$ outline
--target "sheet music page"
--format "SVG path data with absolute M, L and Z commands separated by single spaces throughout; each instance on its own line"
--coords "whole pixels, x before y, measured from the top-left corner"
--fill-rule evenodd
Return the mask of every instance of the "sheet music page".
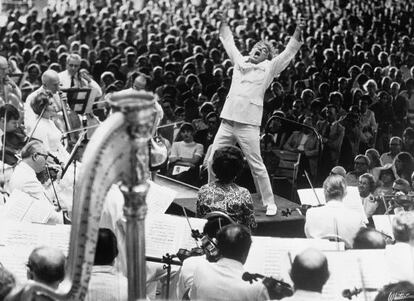
M 53 207 L 48 205 L 47 200 L 38 200 L 33 198 L 29 195 L 19 190 L 14 190 L 10 195 L 8 201 L 5 206 L 5 215 L 7 218 L 19 221 L 35 222 L 42 223 L 46 223 L 53 211 Z
M 392 229 L 392 222 L 395 216 L 396 215 L 372 215 L 375 227 L 378 231 L 382 232 L 385 234 L 391 236 L 394 240 L 394 237 Z
M 177 231 L 184 226 L 180 225 L 180 221 L 170 215 L 153 214 L 151 215 L 147 215 L 145 222 L 146 255 L 155 257 L 160 258 L 167 253 L 171 253 L 179 251 L 177 250 L 175 251 Z
M 176 239 L 179 243 L 177 246 L 177 250 L 174 252 L 178 252 L 179 247 L 180 248 L 184 248 L 190 250 L 195 247 L 197 247 L 196 241 L 195 240 L 191 235 L 192 233 L 189 225 L 185 217 L 179 217 L 184 220 L 182 233 L 180 233 L 178 238 Z M 196 218 L 189 218 L 190 223 L 193 230 L 198 230 L 202 235 L 204 227 L 204 226 L 207 221 L 206 219 Z M 200 246 L 200 239 L 198 243 Z
M 347 187 L 347 193 L 345 197 L 344 198 L 343 202 L 345 206 L 346 207 L 360 214 L 365 222 L 368 223 L 367 217 L 364 210 L 361 198 L 359 194 L 359 191 L 357 187 L 354 187 L 351 186 Z
M 365 288 L 379 288 L 390 282 L 389 273 L 385 258 L 385 250 L 350 250 L 345 252 L 324 252 L 327 257 L 330 274 L 330 277 L 325 285 L 323 289 L 323 300 L 333 300 L 341 298 L 343 290 L 346 289 L 362 288 L 362 279 L 364 283 Z M 376 292 L 371 292 L 367 293 L 367 300 L 374 300 Z M 354 300 L 364 300 L 364 294 L 362 293 L 352 299 Z
M 167 187 L 164 187 L 149 180 L 150 186 L 146 200 L 147 205 L 148 209 L 148 214 L 161 214 L 165 212 L 174 200 L 175 196 L 176 196 L 177 192 Z
M 301 204 L 303 205 L 307 205 L 316 206 L 320 204 L 325 204 L 326 202 L 324 194 L 323 188 L 314 188 L 314 190 L 310 188 L 308 189 L 299 189 L 297 190 Z M 318 197 L 316 199 L 315 192 Z M 319 203 L 318 201 L 319 198 Z
M 6 269 L 13 273 L 18 283 L 23 283 L 27 281 L 26 266 L 30 253 L 34 249 L 15 246 L 0 246 L 0 261 Z
M 264 237 L 252 236 L 252 245 L 245 265 L 244 266 L 246 270 L 252 273 L 259 273 L 268 276 L 270 276 L 286 278 L 286 268 L 290 269 L 290 264 L 288 254 L 289 251 L 291 254 L 291 258 L 293 261 L 295 255 L 307 248 L 313 247 L 323 251 L 328 250 L 344 250 L 344 243 L 339 243 L 331 242 L 327 240 L 317 239 L 293 238 L 284 238 Z

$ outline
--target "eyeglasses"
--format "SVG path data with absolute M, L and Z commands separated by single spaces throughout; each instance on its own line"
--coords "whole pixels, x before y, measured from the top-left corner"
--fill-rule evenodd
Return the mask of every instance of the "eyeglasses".
M 73 68 L 80 67 L 80 63 L 79 65 L 77 64 L 68 64 L 69 67 L 75 67 Z
M 48 154 L 38 153 L 35 154 L 43 157 L 44 157 L 44 158 L 46 161 L 49 156 Z

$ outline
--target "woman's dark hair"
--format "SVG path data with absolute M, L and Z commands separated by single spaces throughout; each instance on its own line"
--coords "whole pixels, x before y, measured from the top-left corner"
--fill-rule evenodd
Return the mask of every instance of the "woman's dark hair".
M 49 105 L 49 97 L 51 96 L 43 92 L 39 94 L 31 101 L 31 104 L 30 104 L 33 110 L 33 111 L 36 115 L 40 115 L 44 109 L 45 108 Z
M 397 160 L 400 160 L 402 164 L 402 170 L 400 171 L 397 170 L 398 175 L 403 178 L 407 180 L 410 184 L 411 182 L 411 174 L 413 173 L 414 167 L 414 160 L 410 153 L 406 152 L 400 152 L 394 159 L 394 163 L 396 159 Z
M 237 148 L 233 146 L 226 146 L 216 150 L 213 156 L 213 161 L 212 168 L 216 176 L 220 182 L 227 183 L 231 183 L 235 178 L 241 171 L 243 167 L 243 156 L 241 151 Z

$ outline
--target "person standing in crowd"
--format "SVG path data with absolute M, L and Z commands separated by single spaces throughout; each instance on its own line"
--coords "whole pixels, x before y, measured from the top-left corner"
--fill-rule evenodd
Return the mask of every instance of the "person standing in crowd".
M 63 280 L 65 275 L 65 257 L 62 251 L 58 249 L 46 246 L 35 248 L 31 253 L 28 260 L 27 267 L 27 278 L 41 283 L 46 285 L 56 290 L 60 284 Z
M 260 127 L 263 110 L 263 101 L 265 91 L 271 83 L 274 77 L 281 73 L 295 56 L 302 44 L 301 30 L 305 26 L 301 24 L 297 26 L 293 36 L 283 52 L 275 57 L 273 46 L 269 43 L 263 41 L 255 44 L 248 57 L 243 57 L 235 45 L 232 32 L 223 16 L 219 28 L 220 38 L 227 53 L 234 65 L 232 85 L 221 113 L 222 122 L 214 140 L 209 160 L 209 182 L 214 181 L 214 175 L 212 171 L 213 155 L 218 148 L 228 145 L 239 144 L 250 166 L 257 190 L 261 196 L 263 204 L 267 207 L 266 215 L 276 215 L 277 209 L 269 177 L 260 154 Z
M 191 300 L 228 300 L 253 301 L 268 300 L 269 296 L 266 287 L 260 282 L 250 283 L 241 279 L 244 272 L 243 266 L 246 261 L 250 248 L 252 242 L 250 233 L 248 229 L 241 225 L 232 224 L 224 227 L 217 233 L 217 246 L 222 257 L 215 263 L 204 262 L 197 267 L 194 273 L 193 280 L 193 284 L 190 289 L 189 295 Z
M 197 216 L 201 218 L 211 211 L 221 211 L 227 214 L 236 221 L 250 229 L 254 229 L 257 226 L 254 215 L 254 209 L 251 194 L 246 188 L 241 187 L 234 183 L 235 179 L 240 173 L 243 167 L 243 156 L 240 150 L 233 146 L 218 148 L 213 157 L 213 170 L 216 175 L 217 180 L 201 187 L 198 193 L 197 208 Z
M 368 172 L 370 164 L 370 161 L 368 157 L 364 155 L 357 155 L 354 160 L 354 170 L 348 172 L 345 178 L 348 186 L 358 186 L 359 177 L 363 174 Z

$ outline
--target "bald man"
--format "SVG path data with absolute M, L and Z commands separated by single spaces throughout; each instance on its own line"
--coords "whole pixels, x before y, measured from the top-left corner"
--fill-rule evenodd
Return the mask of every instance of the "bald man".
M 28 261 L 27 268 L 27 278 L 41 283 L 46 285 L 54 289 L 57 289 L 64 278 L 65 268 L 65 257 L 62 251 L 51 247 L 43 246 L 34 249 L 30 255 Z
M 293 297 L 284 298 L 283 300 L 297 301 L 302 300 L 321 300 L 322 296 L 321 293 L 324 285 L 328 279 L 330 274 L 329 274 L 327 258 L 325 256 L 321 251 L 309 248 L 296 256 L 291 268 L 290 275 L 293 282 L 295 291 Z
M 58 111 L 61 111 L 62 107 L 61 99 L 59 93 L 59 86 L 60 82 L 58 73 L 53 70 L 46 70 L 42 75 L 41 79 L 43 85 L 33 92 L 28 96 L 24 105 L 24 121 L 27 135 L 28 134 L 29 136 L 34 127 L 38 116 L 34 113 L 31 107 L 31 103 L 35 98 L 35 97 L 41 93 L 51 93 L 57 107 Z

